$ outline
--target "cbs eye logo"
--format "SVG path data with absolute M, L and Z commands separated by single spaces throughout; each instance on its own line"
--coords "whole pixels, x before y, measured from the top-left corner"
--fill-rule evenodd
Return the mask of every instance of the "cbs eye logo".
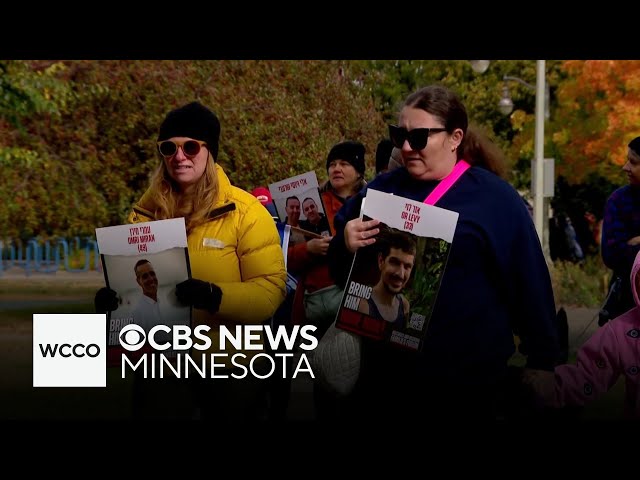
M 119 335 L 119 340 L 121 345 L 125 350 L 133 352 L 139 350 L 144 344 L 146 340 L 146 335 L 144 330 L 141 326 L 134 324 L 129 324 L 122 328 Z

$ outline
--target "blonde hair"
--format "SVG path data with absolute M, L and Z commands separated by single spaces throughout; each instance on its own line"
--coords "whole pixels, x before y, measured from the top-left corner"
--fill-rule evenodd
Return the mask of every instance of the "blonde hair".
M 207 222 L 209 213 L 218 198 L 219 190 L 219 184 L 216 166 L 212 156 L 209 151 L 206 167 L 203 174 L 191 190 L 187 193 L 181 192 L 177 183 L 170 176 L 164 160 L 160 164 L 152 175 L 147 197 L 145 201 L 146 205 L 140 205 L 153 213 L 156 220 L 184 217 L 185 221 L 187 234 L 197 227 Z

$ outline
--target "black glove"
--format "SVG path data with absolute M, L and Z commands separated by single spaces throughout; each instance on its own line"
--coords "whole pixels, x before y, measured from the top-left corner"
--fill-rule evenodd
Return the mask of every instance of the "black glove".
M 116 310 L 119 305 L 118 303 L 117 292 L 107 287 L 103 287 L 97 291 L 94 300 L 94 305 L 96 313 L 105 313 Z
M 187 305 L 192 305 L 194 308 L 206 310 L 213 314 L 217 312 L 221 302 L 222 292 L 220 288 L 214 284 L 196 279 L 189 279 L 176 285 L 176 296 L 181 303 Z

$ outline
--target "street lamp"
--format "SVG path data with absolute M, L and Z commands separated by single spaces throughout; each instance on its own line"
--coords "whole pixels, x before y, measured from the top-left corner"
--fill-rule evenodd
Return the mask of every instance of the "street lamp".
M 502 91 L 502 96 L 498 104 L 499 111 L 508 116 L 513 110 L 513 102 L 509 94 L 508 81 L 514 81 L 535 90 L 535 141 L 534 145 L 535 157 L 535 171 L 531 173 L 535 181 L 533 185 L 534 195 L 534 224 L 546 256 L 548 256 L 548 241 L 544 233 L 546 229 L 543 212 L 544 212 L 544 122 L 549 116 L 549 93 L 545 78 L 545 60 L 536 60 L 536 85 L 534 86 L 517 77 L 503 76 L 504 83 Z M 470 61 L 474 71 L 481 73 L 489 67 L 489 61 Z
M 514 105 L 512 100 L 510 96 L 509 89 L 505 82 L 502 89 L 502 96 L 498 104 L 498 108 L 500 112 L 504 115 L 509 115 L 513 111 Z
M 499 111 L 508 116 L 513 110 L 513 102 L 510 96 L 507 82 L 512 80 L 536 91 L 535 118 L 535 142 L 534 146 L 535 170 L 532 174 L 534 183 L 532 185 L 534 192 L 534 224 L 546 255 L 547 249 L 547 240 L 544 234 L 545 230 L 544 211 L 544 121 L 549 118 L 549 93 L 545 78 L 545 60 L 537 60 L 536 71 L 536 86 L 532 85 L 517 77 L 504 75 L 503 79 L 504 83 L 501 98 L 498 104 Z
M 482 74 L 483 73 L 488 69 L 490 62 L 489 60 L 470 60 L 470 62 L 471 66 L 474 71 L 474 72 Z
M 532 85 L 517 77 L 504 75 L 503 80 L 504 82 L 502 92 L 502 97 L 498 104 L 499 111 L 505 115 L 510 114 L 513 110 L 513 102 L 510 95 L 507 83 L 509 81 L 513 81 L 521 84 L 532 90 L 536 90 L 536 86 Z M 549 86 L 545 82 L 544 95 L 544 117 L 547 121 L 550 117 L 549 106 Z
M 544 173 L 544 150 L 545 92 L 546 88 L 545 69 L 545 60 L 536 60 L 536 91 L 535 114 L 535 142 L 534 146 L 535 156 L 535 183 L 534 212 L 534 223 L 545 254 L 547 253 L 546 243 L 544 234 L 545 226 L 545 222 L 543 217 Z

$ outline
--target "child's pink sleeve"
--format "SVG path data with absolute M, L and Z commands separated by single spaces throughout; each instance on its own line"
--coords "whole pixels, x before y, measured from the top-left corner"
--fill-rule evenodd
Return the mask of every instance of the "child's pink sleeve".
M 621 372 L 618 340 L 610 322 L 598 330 L 592 336 L 578 351 L 576 365 L 561 365 L 555 368 L 555 382 L 554 403 L 556 407 L 583 405 L 595 399 L 610 389 L 616 382 Z

